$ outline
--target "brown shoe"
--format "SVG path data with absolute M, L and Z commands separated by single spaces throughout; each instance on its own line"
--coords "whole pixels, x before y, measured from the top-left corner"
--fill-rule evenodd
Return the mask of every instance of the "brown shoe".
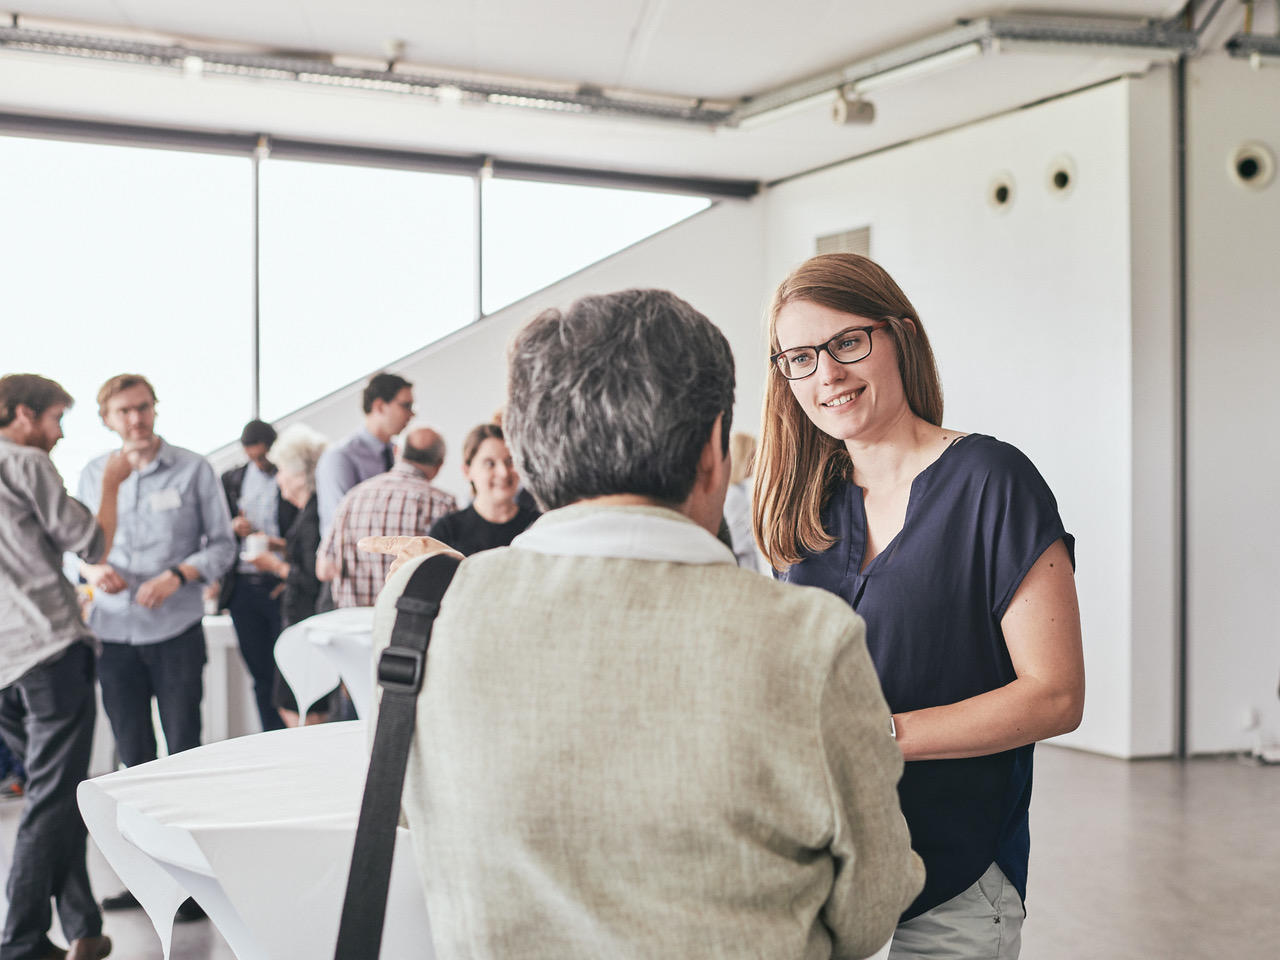
M 109 936 L 102 935 L 94 937 L 89 937 L 77 939 L 71 942 L 70 947 L 66 955 L 66 960 L 101 960 L 109 955 L 112 949 L 112 942 Z

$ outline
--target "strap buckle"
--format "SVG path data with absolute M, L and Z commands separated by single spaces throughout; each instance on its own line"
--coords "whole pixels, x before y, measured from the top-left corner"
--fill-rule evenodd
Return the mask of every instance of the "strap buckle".
M 396 610 L 415 615 L 433 618 L 437 615 L 440 605 L 438 601 L 420 599 L 402 594 L 395 602 Z
M 388 647 L 383 650 L 379 659 L 377 674 L 378 682 L 385 690 L 416 695 L 422 687 L 425 659 L 425 653 L 405 647 Z

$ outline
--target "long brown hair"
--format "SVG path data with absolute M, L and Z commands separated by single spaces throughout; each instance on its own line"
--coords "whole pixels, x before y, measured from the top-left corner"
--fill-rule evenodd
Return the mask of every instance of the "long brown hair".
M 782 374 L 772 364 L 766 382 L 760 445 L 757 453 L 753 502 L 753 529 L 758 545 L 775 568 L 781 569 L 799 561 L 805 553 L 826 551 L 836 540 L 821 525 L 821 511 L 837 483 L 852 480 L 852 464 L 844 444 L 819 430 L 803 411 Z M 794 270 L 778 287 L 769 310 L 769 354 L 778 352 L 777 319 L 782 308 L 795 301 L 809 302 L 870 320 L 886 320 L 885 330 L 894 344 L 906 399 L 912 412 L 929 423 L 941 426 L 943 407 L 942 393 L 932 350 L 916 310 L 889 274 L 871 259 L 853 254 L 830 254 L 813 257 Z

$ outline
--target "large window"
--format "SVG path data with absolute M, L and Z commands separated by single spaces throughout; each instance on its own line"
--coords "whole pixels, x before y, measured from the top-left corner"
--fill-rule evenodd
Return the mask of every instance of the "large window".
M 448 334 L 476 318 L 475 182 L 474 178 L 322 163 L 266 160 L 260 167 L 260 217 L 261 417 L 271 420 L 298 408 Z
M 484 181 L 483 206 L 483 311 L 488 314 L 710 206 L 706 198 L 619 189 L 497 179 Z
M 86 460 L 118 443 L 97 417 L 96 392 L 108 377 L 124 371 L 150 378 L 159 396 L 157 430 L 170 442 L 205 453 L 236 440 L 244 422 L 255 415 L 271 421 L 372 373 L 472 322 L 709 206 L 705 198 L 640 191 L 440 174 L 380 166 L 252 157 L 243 138 L 216 145 L 230 153 L 183 150 L 0 136 L 0 293 L 5 351 L 0 373 L 33 372 L 58 380 L 77 398 L 53 457 L 71 490 Z
M 120 372 L 139 372 L 152 381 L 158 396 L 157 431 L 170 442 L 204 452 L 234 438 L 251 411 L 252 227 L 252 170 L 249 158 L 0 136 L 0 267 L 4 341 L 2 372 L 34 372 L 59 381 L 78 401 L 64 419 L 65 437 L 54 450 L 54 459 L 72 491 L 84 462 L 119 442 L 99 421 L 95 397 L 103 381 Z

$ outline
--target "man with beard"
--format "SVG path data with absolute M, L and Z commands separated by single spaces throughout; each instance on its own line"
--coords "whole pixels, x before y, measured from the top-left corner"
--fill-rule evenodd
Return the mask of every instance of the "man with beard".
M 52 920 L 51 901 L 56 902 L 63 932 L 72 943 L 65 955 L 73 960 L 97 960 L 111 951 L 110 939 L 102 935 L 102 919 L 90 888 L 86 865 L 86 830 L 75 803 L 76 787 L 87 775 L 96 715 L 94 641 L 81 616 L 74 588 L 60 572 L 64 550 L 92 564 L 110 551 L 116 527 L 117 491 L 133 468 L 121 451 L 105 458 L 98 473 L 100 510 L 96 519 L 88 507 L 69 496 L 48 454 L 62 436 L 61 419 L 73 399 L 57 382 L 29 373 L 0 377 L 0 736 L 27 769 L 26 803 L 18 827 L 6 891 L 9 905 L 0 944 L 0 955 L 9 960 L 60 958 L 65 954 L 47 936 Z

